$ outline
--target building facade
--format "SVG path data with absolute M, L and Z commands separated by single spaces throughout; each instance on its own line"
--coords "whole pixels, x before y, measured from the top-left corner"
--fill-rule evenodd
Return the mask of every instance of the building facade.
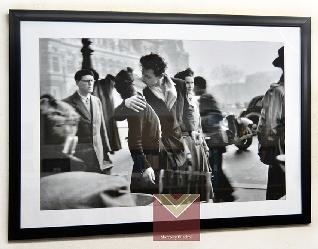
M 140 74 L 139 58 L 142 56 L 152 52 L 160 54 L 166 61 L 168 65 L 168 74 L 173 75 L 179 71 L 183 70 L 189 66 L 189 55 L 184 49 L 182 41 L 174 40 L 152 40 L 130 39 L 103 39 L 96 38 L 90 39 L 92 43 L 90 47 L 94 50 L 91 56 L 92 65 L 102 79 L 108 74 L 116 75 L 120 70 L 129 66 L 133 68 L 137 74 Z M 83 57 L 81 52 L 82 44 L 81 39 L 62 39 L 40 38 L 40 86 L 41 95 L 49 93 L 59 99 L 65 98 L 76 90 L 76 86 L 74 79 L 74 75 L 77 70 L 81 69 Z

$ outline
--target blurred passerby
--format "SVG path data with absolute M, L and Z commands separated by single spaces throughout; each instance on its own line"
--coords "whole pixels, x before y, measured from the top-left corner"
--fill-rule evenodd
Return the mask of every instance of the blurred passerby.
M 210 138 L 210 139 L 205 140 L 209 148 L 209 161 L 212 171 L 213 176 L 212 180 L 214 195 L 214 202 L 227 202 L 234 201 L 233 189 L 228 179 L 224 173 L 222 167 L 223 157 L 223 153 L 226 152 L 226 149 L 220 134 L 220 127 L 219 123 L 223 118 L 222 114 L 218 107 L 217 103 L 214 97 L 206 92 L 206 81 L 202 76 L 198 76 L 194 78 L 194 91 L 195 95 L 200 96 L 199 103 L 199 107 L 201 118 L 201 122 L 203 133 L 216 134 Z
M 46 94 L 41 96 L 40 102 L 41 132 L 41 176 L 45 176 L 62 172 L 77 171 L 86 171 L 86 164 L 81 160 L 73 156 L 77 145 L 77 138 L 76 134 L 80 117 L 72 106 L 62 101 L 56 99 L 50 95 Z

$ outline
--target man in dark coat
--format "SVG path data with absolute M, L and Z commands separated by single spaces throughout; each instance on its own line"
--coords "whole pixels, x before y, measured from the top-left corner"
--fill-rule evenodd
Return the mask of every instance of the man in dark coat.
M 99 98 L 92 95 L 94 83 L 94 75 L 92 71 L 83 69 L 75 73 L 75 79 L 78 89 L 74 94 L 63 100 L 75 108 L 80 117 L 77 134 L 78 138 L 78 144 L 75 155 L 83 160 L 88 166 L 87 170 L 93 172 L 97 172 L 101 173 L 109 170 L 113 166 L 110 162 L 105 160 L 108 156 L 110 149 L 106 128 L 104 121 L 102 106 Z
M 156 54 L 152 53 L 141 57 L 140 61 L 142 68 L 142 81 L 148 86 L 143 90 L 143 94 L 146 100 L 154 110 L 159 118 L 161 126 L 162 138 L 161 140 L 166 153 L 166 167 L 176 169 L 186 165 L 187 160 L 182 136 L 181 125 L 183 123 L 186 129 L 193 138 L 197 138 L 197 132 L 193 129 L 194 122 L 193 111 L 187 101 L 186 94 L 186 85 L 181 83 L 175 83 L 165 74 L 166 66 L 167 66 L 163 58 Z M 124 101 L 125 106 L 136 111 L 142 111 L 145 107 L 145 100 L 139 96 L 134 96 Z
M 272 84 L 263 99 L 262 104 L 261 116 L 259 121 L 258 128 L 259 150 L 259 154 L 262 162 L 269 165 L 266 198 L 268 200 L 274 200 L 283 197 L 286 193 L 285 172 L 284 167 L 276 158 L 278 155 L 285 154 L 285 102 L 284 79 L 284 47 L 281 47 L 278 51 L 278 57 L 273 61 L 273 65 L 282 69 L 283 71 L 282 75 L 278 83 Z

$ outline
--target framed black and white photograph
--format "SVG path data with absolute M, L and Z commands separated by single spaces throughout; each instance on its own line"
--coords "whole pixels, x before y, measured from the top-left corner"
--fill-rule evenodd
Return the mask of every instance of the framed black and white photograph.
M 10 169 L 9 202 L 9 240 L 147 232 L 152 232 L 154 194 L 200 194 L 200 219 L 201 229 L 310 223 L 311 166 L 310 107 L 310 17 L 280 17 L 108 12 L 10 10 Z

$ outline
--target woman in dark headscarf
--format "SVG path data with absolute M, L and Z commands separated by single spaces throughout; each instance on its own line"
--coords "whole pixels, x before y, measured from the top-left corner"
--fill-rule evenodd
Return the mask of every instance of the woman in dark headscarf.
M 143 111 L 137 112 L 127 108 L 122 104 L 116 108 L 115 116 L 123 116 L 127 118 L 128 126 L 128 144 L 130 152 L 134 162 L 131 180 L 131 192 L 154 193 L 158 193 L 159 187 L 158 188 L 159 169 L 159 151 L 160 129 L 159 120 L 155 112 L 149 104 L 145 102 L 146 106 Z M 134 87 L 134 80 L 133 73 L 131 68 L 127 68 L 127 70 L 122 70 L 115 76 L 115 88 L 124 100 L 134 95 L 138 95 L 142 96 Z

